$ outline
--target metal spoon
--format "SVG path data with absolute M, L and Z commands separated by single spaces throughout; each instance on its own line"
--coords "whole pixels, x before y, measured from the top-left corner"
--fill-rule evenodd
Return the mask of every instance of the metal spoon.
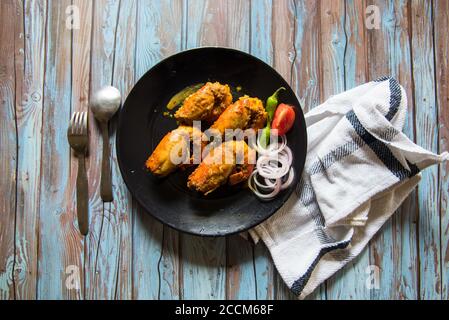
M 99 121 L 102 133 L 103 141 L 102 169 L 101 174 L 101 178 L 100 193 L 101 197 L 104 202 L 110 202 L 113 200 L 112 191 L 112 187 L 110 167 L 110 158 L 109 137 L 108 122 L 120 107 L 121 101 L 121 94 L 117 88 L 110 86 L 105 86 L 95 93 L 92 98 L 90 103 L 90 107 L 96 119 Z

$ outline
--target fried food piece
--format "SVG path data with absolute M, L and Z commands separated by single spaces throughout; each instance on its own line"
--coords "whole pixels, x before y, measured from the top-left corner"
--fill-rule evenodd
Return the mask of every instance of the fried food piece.
M 242 139 L 241 141 L 228 141 L 223 143 L 211 150 L 205 158 L 192 174 L 188 177 L 188 187 L 206 195 L 212 192 L 222 185 L 227 184 L 233 185 L 247 180 L 253 171 L 256 155 L 255 151 L 248 146 Z
M 175 118 L 181 122 L 189 124 L 195 120 L 211 122 L 215 121 L 225 109 L 228 106 L 232 103 L 232 95 L 228 85 L 223 85 L 218 82 L 210 83 L 212 82 L 208 82 L 196 92 L 187 97 L 182 105 L 175 114 Z
M 212 125 L 210 129 L 217 129 L 223 136 L 226 129 L 241 129 L 243 130 L 251 128 L 255 130 L 262 129 L 265 125 L 267 118 L 267 114 L 261 100 L 257 98 L 252 98 L 247 96 L 243 96 L 234 103 L 227 107 L 225 111 L 220 116 Z
M 178 167 L 185 166 L 193 162 L 192 148 L 199 147 L 200 153 L 201 153 L 204 143 L 202 137 L 202 132 L 196 128 L 188 126 L 179 126 L 178 128 L 166 134 L 162 140 L 159 143 L 151 155 L 147 160 L 145 164 L 148 170 L 152 172 L 155 176 L 164 177 L 178 168 Z

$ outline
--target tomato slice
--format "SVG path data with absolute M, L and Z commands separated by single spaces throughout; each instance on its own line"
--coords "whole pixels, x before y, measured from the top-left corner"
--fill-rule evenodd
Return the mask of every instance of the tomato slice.
M 277 108 L 274 115 L 271 128 L 273 129 L 277 129 L 277 134 L 282 135 L 286 134 L 292 127 L 294 123 L 295 119 L 295 111 L 293 106 L 287 104 L 281 103 Z

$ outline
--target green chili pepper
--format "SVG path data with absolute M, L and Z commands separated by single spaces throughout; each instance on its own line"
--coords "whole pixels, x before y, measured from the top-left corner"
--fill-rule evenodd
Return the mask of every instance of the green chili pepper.
M 266 126 L 261 133 L 260 142 L 263 147 L 267 147 L 270 137 L 270 133 L 271 123 L 273 119 L 274 115 L 275 112 L 278 105 L 278 95 L 281 90 L 287 90 L 283 87 L 281 87 L 278 89 L 267 99 L 266 104 L 266 108 L 265 108 L 268 116 L 267 118 L 267 122 Z

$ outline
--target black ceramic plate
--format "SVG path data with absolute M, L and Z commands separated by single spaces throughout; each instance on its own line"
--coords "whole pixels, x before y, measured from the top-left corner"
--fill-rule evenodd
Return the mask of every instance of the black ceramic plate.
M 236 87 L 240 86 L 242 90 L 238 93 L 258 97 L 263 101 L 282 85 L 288 89 L 280 94 L 280 101 L 297 106 L 296 119 L 293 129 L 288 133 L 288 143 L 294 154 L 293 166 L 297 177 L 301 175 L 305 161 L 307 141 L 304 118 L 297 98 L 285 80 L 272 68 L 260 60 L 248 54 L 228 48 L 207 47 L 190 50 L 179 53 L 165 59 L 148 71 L 136 84 L 127 98 L 120 113 L 117 136 L 117 153 L 119 166 L 125 182 L 131 193 L 146 210 L 161 222 L 181 231 L 204 236 L 220 236 L 244 231 L 260 223 L 269 217 L 286 202 L 293 190 L 293 186 L 279 194 L 273 201 L 261 202 L 246 186 L 224 187 L 207 196 L 203 196 L 186 188 L 187 178 L 194 168 L 184 171 L 180 170 L 163 179 L 157 179 L 146 171 L 144 165 L 145 161 L 165 134 L 177 126 L 176 121 L 163 114 L 167 111 L 166 106 L 173 95 L 189 85 L 211 81 L 217 81 Z

